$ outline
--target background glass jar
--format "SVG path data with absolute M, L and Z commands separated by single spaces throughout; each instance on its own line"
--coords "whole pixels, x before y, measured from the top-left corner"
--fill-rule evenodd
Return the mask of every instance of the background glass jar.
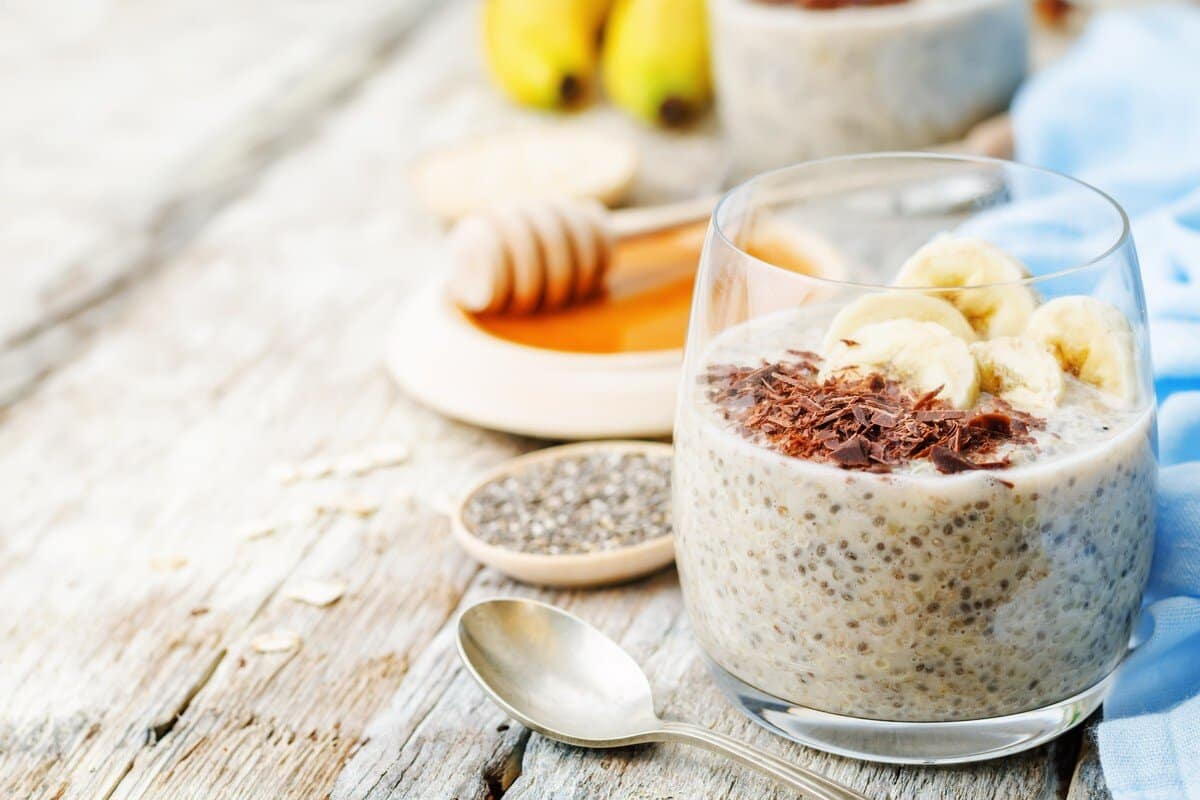
M 973 124 L 1005 109 L 1025 75 L 1028 61 L 1029 15 L 1026 0 L 910 0 L 880 6 L 812 9 L 758 0 L 711 0 L 709 7 L 719 114 L 731 144 L 734 171 L 743 176 L 807 159 L 846 153 L 924 147 L 961 138 Z
M 836 753 L 902 763 L 941 763 L 994 757 L 1034 746 L 1073 726 L 1100 704 L 1109 676 L 1126 652 L 1152 554 L 1155 465 L 1153 401 L 1142 289 L 1125 213 L 1106 195 L 1064 176 L 1002 161 L 916 154 L 880 154 L 812 162 L 769 173 L 731 190 L 715 211 L 698 277 L 676 424 L 674 487 L 677 561 L 690 620 L 723 688 L 747 713 L 787 736 Z M 1070 376 L 1062 402 L 1038 415 L 1045 427 L 1006 469 L 942 474 L 925 460 L 880 475 L 783 455 L 746 430 L 739 409 L 715 400 L 715 382 L 731 365 L 752 367 L 796 357 L 788 351 L 818 351 L 834 314 L 869 294 L 912 293 L 960 302 L 965 293 L 999 305 L 1015 290 L 1044 303 L 1060 297 L 1097 298 L 1117 314 L 1131 362 L 1127 397 L 1114 398 Z M 888 285 L 908 256 L 943 232 L 978 237 L 1023 261 L 1033 276 L 1010 283 L 955 289 Z M 761 258 L 756 238 L 785 228 L 812 268 L 784 269 Z

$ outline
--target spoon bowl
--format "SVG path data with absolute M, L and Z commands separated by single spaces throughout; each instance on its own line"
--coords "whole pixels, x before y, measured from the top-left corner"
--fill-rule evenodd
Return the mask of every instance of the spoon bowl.
M 651 688 L 642 670 L 620 646 L 588 624 L 557 608 L 531 600 L 501 599 L 476 604 L 462 613 L 458 625 L 460 655 L 477 681 L 490 689 L 494 699 L 512 716 L 527 727 L 554 738 L 581 746 L 611 748 L 650 740 L 643 737 L 661 725 L 654 712 Z
M 482 601 L 465 610 L 458 619 L 458 653 L 472 676 L 499 706 L 521 724 L 548 737 L 577 746 L 604 748 L 659 741 L 693 744 L 729 756 L 819 800 L 866 800 L 864 796 L 824 777 L 731 738 L 694 725 L 660 720 L 655 712 L 650 684 L 637 663 L 615 642 L 590 625 L 564 611 L 537 601 L 511 598 Z

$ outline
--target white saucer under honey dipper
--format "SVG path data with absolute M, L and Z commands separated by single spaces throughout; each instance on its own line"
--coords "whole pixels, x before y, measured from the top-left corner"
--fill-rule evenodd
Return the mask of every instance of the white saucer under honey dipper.
M 386 360 L 398 382 L 411 396 L 447 415 L 480 426 L 544 438 L 567 440 L 664 436 L 670 434 L 696 268 L 706 232 L 709 198 L 661 207 L 609 211 L 564 198 L 521 203 L 515 208 L 464 218 L 451 235 L 441 278 L 410 298 L 399 315 Z M 841 256 L 815 234 L 781 220 L 763 220 L 746 246 L 755 256 L 786 269 L 835 279 L 845 273 Z M 514 263 L 523 272 L 514 278 Z
M 523 582 L 556 587 L 598 586 L 631 580 L 667 566 L 674 558 L 670 508 L 671 445 L 640 441 L 604 441 L 554 447 L 514 458 L 479 477 L 462 495 L 452 512 L 452 530 L 459 544 L 477 560 Z

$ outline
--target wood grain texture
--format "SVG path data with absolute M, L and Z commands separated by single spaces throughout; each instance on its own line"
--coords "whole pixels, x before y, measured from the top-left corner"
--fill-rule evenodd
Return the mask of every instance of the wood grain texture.
M 551 592 L 518 586 L 470 562 L 453 546 L 443 513 L 446 497 L 473 474 L 539 443 L 454 424 L 397 393 L 378 363 L 401 299 L 439 266 L 438 227 L 415 209 L 404 178 L 410 163 L 430 146 L 540 120 L 513 110 L 486 86 L 470 49 L 473 3 L 442 7 L 344 106 L 314 122 L 328 104 L 303 105 L 314 134 L 277 158 L 243 161 L 254 180 L 237 181 L 237 198 L 201 188 L 195 197 L 222 197 L 223 209 L 202 219 L 149 269 L 136 269 L 147 216 L 129 222 L 135 249 L 110 263 L 129 283 L 100 314 L 61 313 L 27 291 L 21 313 L 41 342 L 63 341 L 64 350 L 9 349 L 44 379 L 9 409 L 0 427 L 0 798 L 358 798 L 785 797 L 765 781 L 706 754 L 670 747 L 590 753 L 558 746 L 507 721 L 462 671 L 453 647 L 452 617 L 470 601 L 503 594 L 534 596 L 564 605 L 617 638 L 649 672 L 663 713 L 718 728 L 818 768 L 877 797 L 1062 798 L 1073 766 L 1072 739 L 1014 759 L 962 769 L 926 770 L 866 765 L 791 746 L 752 726 L 726 705 L 703 670 L 670 569 L 633 585 L 591 592 Z M 610 110 L 598 109 L 563 123 L 609 126 L 637 139 L 650 165 L 636 191 L 644 199 L 715 186 L 723 171 L 713 130 L 669 137 L 629 127 Z M 281 485 L 272 468 L 315 456 L 337 457 L 391 439 L 411 445 L 409 462 L 366 475 Z M 80 205 L 100 214 L 67 251 L 104 258 L 113 226 L 101 212 L 120 205 L 101 181 L 80 189 Z M 340 579 L 349 589 L 335 604 L 318 609 L 286 598 L 288 585 L 307 577 Z M 234 47 L 202 23 L 208 13 L 183 3 L 159 12 L 164 31 L 199 14 L 190 62 L 202 60 L 201 41 Z M 176 143 L 161 163 L 191 152 L 219 152 L 223 125 Z M 295 633 L 300 646 L 291 652 L 258 653 L 255 638 L 280 631 Z M 283 76 L 321 51 L 321 37 L 282 59 L 269 75 Z M 312 37 L 333 5 L 290 10 Z M 221 111 L 198 105 L 236 129 L 256 100 Z M 192 195 L 181 177 L 144 195 L 152 199 Z M 380 507 L 366 516 L 335 510 L 350 494 Z M 242 54 L 213 74 L 229 84 L 249 66 Z M 172 115 L 187 105 L 161 87 L 146 89 Z M 43 112 L 35 105 L 17 124 L 24 138 Z M 340 4 L 361 23 L 380 6 Z M 275 89 L 236 88 L 238 97 L 278 97 Z M 265 519 L 275 531 L 259 539 L 244 535 Z M 102 141 L 90 158 L 120 160 Z M 203 188 L 219 168 L 194 172 Z M 18 253 L 17 244 L 0 240 L 0 254 Z
M 271 0 L 250 5 L 192 0 L 132 5 L 105 0 L 68 12 L 31 2 L 8 10 L 0 24 L 0 69 L 5 76 L 5 124 L 0 126 L 0 185 L 0 250 L 9 266 L 0 303 L 0 405 L 10 402 L 81 347 L 117 310 L 113 301 L 188 240 L 220 206 L 245 189 L 263 167 L 310 133 L 313 122 L 371 72 L 431 3 L 427 0 L 324 0 L 300 4 Z
M 1067 800 L 1111 800 L 1112 796 L 1107 787 L 1100 762 L 1096 736 L 1096 728 L 1099 722 L 1099 712 L 1087 724 L 1080 738 L 1080 751 L 1070 785 Z
M 367 545 L 350 540 L 340 562 L 319 546 L 323 538 L 404 534 L 379 572 L 406 601 L 387 606 L 395 642 L 372 645 L 360 633 L 380 620 L 328 629 L 328 644 L 310 642 L 288 663 L 314 691 L 337 685 L 339 676 L 363 683 L 365 710 L 391 688 L 409 654 L 439 627 L 475 568 L 449 545 L 443 525 L 406 517 L 468 474 L 522 449 L 521 442 L 451 424 L 400 399 L 379 365 L 380 350 L 396 306 L 431 261 L 431 239 L 395 210 L 404 206 L 400 165 L 409 155 L 377 121 L 381 108 L 412 109 L 422 76 L 402 69 L 407 78 L 390 84 L 323 144 L 266 178 L 256 191 L 164 270 L 133 291 L 122 315 L 97 334 L 91 349 L 9 413 L 0 462 L 3 484 L 0 640 L 7 668 L 0 670 L 0 797 L 107 797 L 124 778 L 153 788 L 155 775 L 142 776 L 134 756 L 159 764 L 171 734 L 188 729 L 170 722 L 207 683 L 235 673 L 257 616 L 278 613 L 271 600 L 291 574 L 327 572 L 309 557 L 336 563 L 356 582 L 344 603 L 319 613 L 286 602 L 279 612 L 337 617 L 377 594 L 355 562 Z M 412 465 L 358 480 L 281 488 L 270 474 L 272 465 L 320 453 L 338 454 L 390 436 L 412 442 Z M 307 709 L 276 658 L 262 657 L 246 670 L 246 692 L 275 685 L 278 703 L 302 716 Z M 308 515 L 328 494 L 351 490 L 382 501 L 379 522 Z M 242 541 L 243 527 L 262 517 L 280 522 L 278 534 L 255 542 Z M 307 664 L 327 648 L 355 660 L 344 669 Z M 169 795 L 206 794 L 223 767 Z M 279 726 L 307 732 L 306 721 L 283 716 Z M 441 540 L 440 559 L 425 558 L 421 546 Z M 393 163 L 396 171 L 380 180 L 379 161 Z M 322 768 L 335 769 L 344 753 L 337 749 Z M 327 701 L 355 721 L 334 692 Z M 347 629 L 366 650 L 346 648 Z M 315 717 L 323 737 L 333 730 Z
M 460 667 L 448 630 L 437 637 L 404 679 L 392 707 L 369 725 L 370 740 L 346 766 L 333 795 L 337 798 L 486 798 L 488 770 L 480 769 L 480 752 L 492 754 L 506 742 L 521 759 L 521 772 L 506 790 L 505 797 L 529 800 L 599 797 L 659 798 L 668 797 L 788 798 L 794 795 L 767 780 L 712 754 L 676 746 L 655 746 L 607 751 L 587 751 L 560 745 L 535 734 L 527 742 L 511 741 L 512 729 L 498 730 L 504 717 L 491 710 L 482 693 Z M 488 584 L 486 571 L 462 598 L 465 605 L 491 595 L 519 593 L 553 602 L 576 613 L 617 639 L 647 671 L 662 715 L 698 722 L 793 759 L 878 798 L 1057 798 L 1066 792 L 1057 761 L 1065 755 L 1055 744 L 1021 756 L 967 767 L 927 769 L 866 764 L 820 753 L 778 739 L 734 712 L 711 680 L 690 632 L 672 569 L 631 586 L 595 592 L 550 592 Z

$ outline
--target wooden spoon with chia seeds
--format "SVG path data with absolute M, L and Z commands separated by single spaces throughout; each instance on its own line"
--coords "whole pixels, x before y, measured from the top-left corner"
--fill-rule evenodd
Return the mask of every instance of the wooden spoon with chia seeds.
M 514 458 L 483 474 L 465 491 L 451 513 L 452 529 L 458 543 L 474 558 L 522 582 L 558 587 L 598 586 L 626 581 L 665 567 L 674 560 L 670 513 L 671 445 L 641 441 L 601 441 L 554 447 Z

